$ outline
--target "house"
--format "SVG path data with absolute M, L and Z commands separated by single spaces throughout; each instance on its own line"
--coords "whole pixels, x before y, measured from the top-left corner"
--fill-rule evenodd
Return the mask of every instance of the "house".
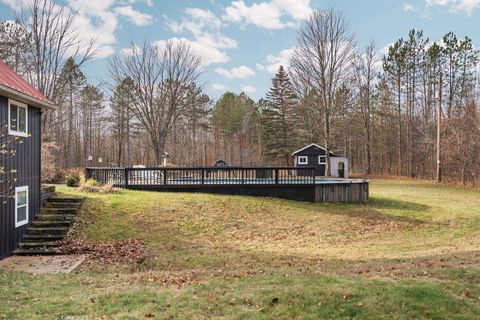
M 28 225 L 39 212 L 41 205 L 41 168 L 40 164 L 41 146 L 41 114 L 43 110 L 55 108 L 53 104 L 36 89 L 8 66 L 0 59 L 0 208 L 0 258 L 8 256 L 24 238 Z M 1 151 L 7 149 L 9 154 Z
M 292 153 L 292 155 L 294 158 L 295 167 L 315 167 L 315 176 L 325 176 L 326 166 L 326 149 L 316 144 L 312 143 Z M 348 178 L 348 159 L 344 157 L 340 157 L 330 152 L 330 162 L 331 176 L 341 178 Z

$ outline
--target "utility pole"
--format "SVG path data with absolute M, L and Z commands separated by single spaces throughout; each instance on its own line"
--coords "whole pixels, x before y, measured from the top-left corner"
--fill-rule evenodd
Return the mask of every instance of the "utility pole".
M 442 102 L 442 74 L 440 70 L 440 75 L 438 91 L 438 99 L 437 120 L 437 135 L 436 139 L 437 145 L 436 147 L 437 151 L 437 159 L 436 176 L 436 180 L 437 182 L 441 182 L 442 178 L 441 173 L 441 123 L 441 118 L 442 108 L 441 110 Z

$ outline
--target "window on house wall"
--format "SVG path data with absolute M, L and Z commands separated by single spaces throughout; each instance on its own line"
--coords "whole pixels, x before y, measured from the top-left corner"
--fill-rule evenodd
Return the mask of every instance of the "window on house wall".
M 308 164 L 308 157 L 306 156 L 299 156 L 298 159 L 298 164 Z
M 318 156 L 318 163 L 321 164 L 325 164 L 326 162 L 326 156 Z
M 9 99 L 8 114 L 9 119 L 8 124 L 9 134 L 14 135 L 26 137 L 28 136 L 28 107 L 27 105 L 14 100 Z
M 28 186 L 24 186 L 22 187 L 17 187 L 15 190 L 15 227 L 19 227 L 24 225 L 28 223 L 28 190 Z

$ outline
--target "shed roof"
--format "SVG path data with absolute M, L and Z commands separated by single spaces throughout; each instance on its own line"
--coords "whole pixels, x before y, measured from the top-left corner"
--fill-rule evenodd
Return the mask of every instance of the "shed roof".
M 310 148 L 312 147 L 316 147 L 318 148 L 326 151 L 324 147 L 317 145 L 319 144 L 312 143 L 300 149 L 293 152 L 292 155 L 293 156 L 300 152 Z M 330 150 L 330 155 L 335 156 L 331 151 Z
M 47 109 L 55 108 L 55 105 L 47 98 L 42 94 L 33 86 L 12 69 L 4 62 L 0 59 L 0 94 L 4 95 L 11 98 L 16 99 L 38 108 Z

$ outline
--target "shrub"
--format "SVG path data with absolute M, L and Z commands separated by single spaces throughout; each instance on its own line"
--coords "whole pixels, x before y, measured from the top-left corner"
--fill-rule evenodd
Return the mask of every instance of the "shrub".
M 95 179 L 91 178 L 89 180 L 88 178 L 85 182 L 84 181 L 82 185 L 93 186 L 97 186 L 99 185 L 97 181 Z
M 113 184 L 109 184 L 99 185 L 97 181 L 93 179 L 89 179 L 85 181 L 82 180 L 82 182 L 80 186 L 77 190 L 81 192 L 106 194 L 119 193 L 121 189 L 115 188 L 114 189 Z
M 84 175 L 84 171 L 82 169 L 78 168 L 70 168 L 68 169 L 64 169 L 64 175 L 65 177 L 69 176 L 73 176 L 77 178 L 77 181 L 81 181 Z
M 63 171 L 59 167 L 56 155 L 60 152 L 58 147 L 55 143 L 51 142 L 43 142 L 41 149 L 41 166 L 42 182 L 49 183 L 60 183 L 64 181 L 65 175 Z
M 75 176 L 71 175 L 68 175 L 66 178 L 66 185 L 70 187 L 77 187 L 79 183 L 79 178 Z

